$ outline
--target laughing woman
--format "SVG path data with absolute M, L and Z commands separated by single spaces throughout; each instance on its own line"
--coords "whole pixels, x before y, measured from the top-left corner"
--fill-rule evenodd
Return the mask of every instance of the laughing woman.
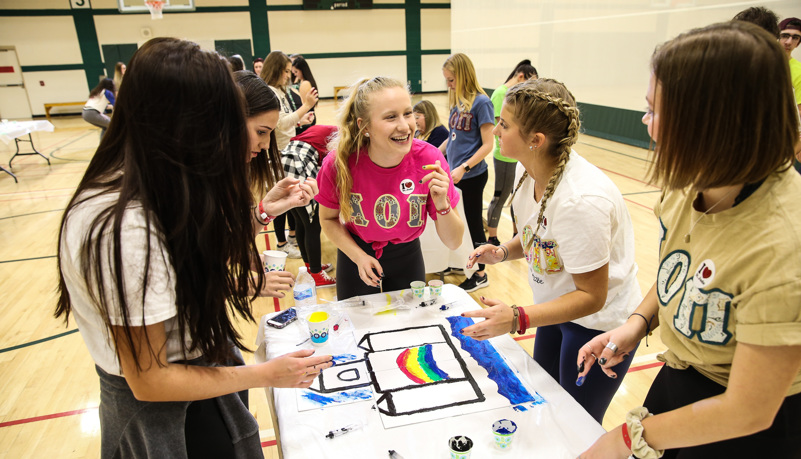
M 459 196 L 451 182 L 448 167 L 440 151 L 427 143 L 413 138 L 416 127 L 409 92 L 399 80 L 383 77 L 359 81 L 351 89 L 348 99 L 344 102 L 338 117 L 338 134 L 333 142 L 336 152 L 326 156 L 318 177 L 320 192 L 316 199 L 320 204 L 320 223 L 327 236 L 339 248 L 337 264 L 337 297 L 343 299 L 382 291 L 408 288 L 411 281 L 425 280 L 425 269 L 419 239 L 429 217 L 434 221 L 438 235 L 447 247 L 454 249 L 461 243 L 464 226 L 455 209 Z

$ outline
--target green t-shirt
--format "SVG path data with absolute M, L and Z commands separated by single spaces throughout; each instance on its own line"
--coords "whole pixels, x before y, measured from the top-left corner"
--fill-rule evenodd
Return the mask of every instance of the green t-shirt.
M 797 105 L 801 105 L 801 62 L 793 58 L 789 58 L 789 65 L 791 73 L 791 79 L 792 85 L 794 89 L 795 94 L 795 100 Z
M 507 85 L 502 85 L 494 90 L 491 96 L 491 100 L 494 107 L 494 114 L 496 118 L 500 117 L 503 101 L 508 90 Z M 517 162 L 517 160 L 506 157 L 501 154 L 501 150 L 498 138 L 499 137 L 495 136 L 493 155 L 498 160 L 511 163 Z

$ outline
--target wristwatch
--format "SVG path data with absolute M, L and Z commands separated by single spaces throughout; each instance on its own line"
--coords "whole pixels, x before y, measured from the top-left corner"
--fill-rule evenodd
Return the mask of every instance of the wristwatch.
M 467 162 L 466 162 L 462 164 L 462 166 L 465 170 L 465 172 L 469 172 L 471 168 L 468 164 Z

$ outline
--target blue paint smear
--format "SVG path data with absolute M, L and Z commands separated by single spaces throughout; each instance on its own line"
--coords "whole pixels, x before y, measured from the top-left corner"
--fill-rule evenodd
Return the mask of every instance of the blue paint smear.
M 342 364 L 351 361 L 357 360 L 356 356 L 352 354 L 340 354 L 338 355 L 333 355 L 332 358 L 334 365 Z
M 449 375 L 438 367 L 433 357 L 432 346 L 431 344 L 426 344 L 424 354 L 424 362 L 428 365 L 429 369 L 438 375 L 442 380 L 446 380 L 450 379 Z
M 514 410 L 520 412 L 527 412 L 528 410 L 528 408 L 524 405 L 519 405 L 513 407 Z
M 507 364 L 493 346 L 487 341 L 479 341 L 465 336 L 459 331 L 475 323 L 472 319 L 459 316 L 451 316 L 447 318 L 451 325 L 451 334 L 460 341 L 462 349 L 466 351 L 488 372 L 489 378 L 497 384 L 499 394 L 508 399 L 512 405 L 517 405 L 530 402 L 534 405 L 545 403 L 545 399 L 537 393 L 533 395 L 524 387 L 513 370 Z
M 369 389 L 356 389 L 351 391 L 345 391 L 327 395 L 325 395 L 309 391 L 305 391 L 300 395 L 304 398 L 321 406 L 325 406 L 333 404 L 364 400 L 370 400 L 374 393 Z

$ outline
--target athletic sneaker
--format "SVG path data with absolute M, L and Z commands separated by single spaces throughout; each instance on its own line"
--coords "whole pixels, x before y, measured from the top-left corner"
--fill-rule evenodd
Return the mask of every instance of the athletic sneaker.
M 276 246 L 276 250 L 282 251 L 287 253 L 288 258 L 298 259 L 301 258 L 301 254 L 298 248 L 289 243 L 287 243 L 282 246 Z
M 444 275 L 464 275 L 464 270 L 460 268 L 456 268 L 450 267 L 448 268 L 441 273 Z
M 329 276 L 324 270 L 318 273 L 314 273 L 310 272 L 309 273 L 315 281 L 316 288 L 332 287 L 336 285 L 336 279 Z
M 333 265 L 330 263 L 322 263 L 321 265 L 322 271 L 329 272 L 333 269 Z M 305 265 L 307 269 L 307 271 L 310 267 L 309 263 L 305 263 Z
M 489 237 L 487 240 L 488 243 L 493 245 L 498 246 L 501 244 L 498 238 L 496 237 Z
M 488 275 L 486 274 L 482 277 L 477 276 L 479 275 L 474 274 L 471 278 L 467 279 L 458 286 L 467 292 L 472 292 L 482 288 L 488 287 L 489 284 L 488 279 Z
M 287 235 L 286 238 L 287 242 L 291 245 L 298 247 L 297 239 L 296 236 Z

